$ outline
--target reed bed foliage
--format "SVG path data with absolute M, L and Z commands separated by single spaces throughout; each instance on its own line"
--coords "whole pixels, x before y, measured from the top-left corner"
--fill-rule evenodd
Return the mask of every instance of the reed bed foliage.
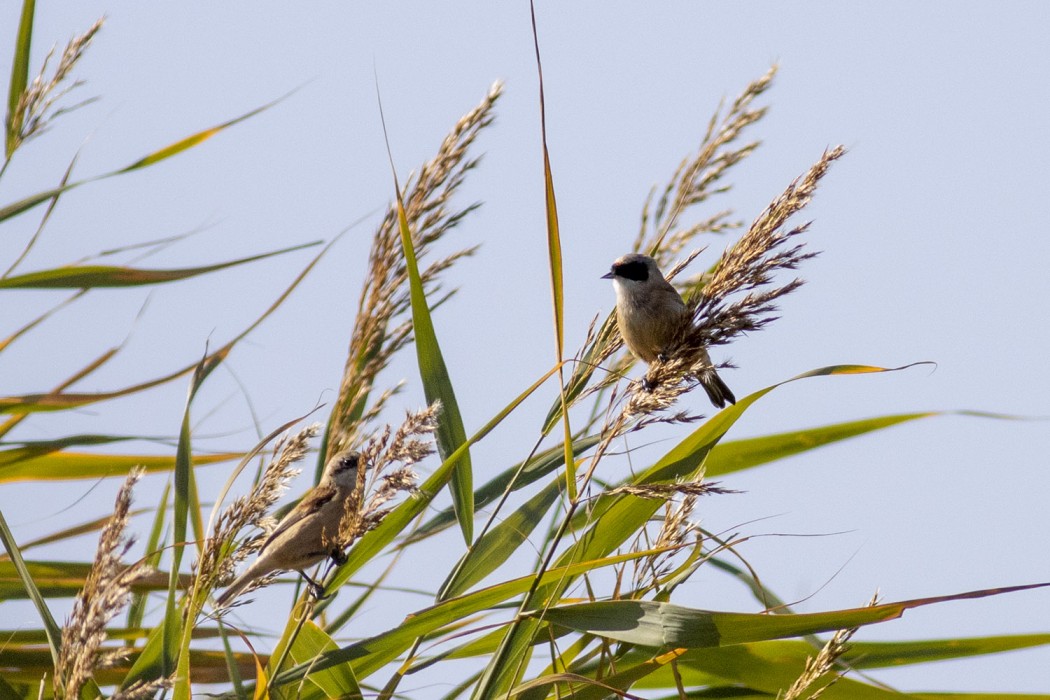
M 798 615 L 746 562 L 747 535 L 719 536 L 697 523 L 705 500 L 733 493 L 733 473 L 931 414 L 892 415 L 741 440 L 725 437 L 738 418 L 779 384 L 761 389 L 707 418 L 683 408 L 710 349 L 770 325 L 802 282 L 797 272 L 817 252 L 806 247 L 804 210 L 844 149 L 830 146 L 752 218 L 749 226 L 728 205 L 732 180 L 760 143 L 750 135 L 768 113 L 763 101 L 775 78 L 775 66 L 700 124 L 699 143 L 642 202 L 640 231 L 631 248 L 653 255 L 688 300 L 692 321 L 665 355 L 641 372 L 624 348 L 613 316 L 595 319 L 580 349 L 512 397 L 491 397 L 480 376 L 440 378 L 490 402 L 490 415 L 464 418 L 474 432 L 434 455 L 446 420 L 460 411 L 450 390 L 444 403 L 418 401 L 418 380 L 389 377 L 392 360 L 417 341 L 414 319 L 437 319 L 424 338 L 435 349 L 443 314 L 464 313 L 446 287 L 447 272 L 479 248 L 469 241 L 440 258 L 434 251 L 455 230 L 467 231 L 478 204 L 458 202 L 462 185 L 480 165 L 476 141 L 492 126 L 503 87 L 497 83 L 454 125 L 431 157 L 407 179 L 373 233 L 337 398 L 316 425 L 291 416 L 256 445 L 216 455 L 195 450 L 191 416 L 199 388 L 261 321 L 271 316 L 330 246 L 324 248 L 244 331 L 202 358 L 139 383 L 95 393 L 73 391 L 75 384 L 120 356 L 118 345 L 61 382 L 28 395 L 0 397 L 0 480 L 126 478 L 111 514 L 19 543 L 0 511 L 0 535 L 5 547 L 0 606 L 31 603 L 40 618 L 39 629 L 0 629 L 0 695 L 6 698 L 190 697 L 245 698 L 603 698 L 607 697 L 898 698 L 897 691 L 869 678 L 877 668 L 1045 645 L 1050 637 L 1037 634 L 955 639 L 857 644 L 851 638 L 914 607 L 1019 590 L 994 589 Z M 33 288 L 61 294 L 50 311 L 4 330 L 0 350 L 33 340 L 38 327 L 97 288 L 167 284 L 287 250 L 177 272 L 76 264 L 21 272 L 64 192 L 101 179 L 123 177 L 179 154 L 263 110 L 265 106 L 156 149 L 123 169 L 77 180 L 71 167 L 57 185 L 0 208 L 0 221 L 39 214 L 39 227 L 5 266 L 0 290 Z M 329 556 L 307 572 L 318 585 L 305 587 L 298 572 L 273 572 L 223 606 L 215 598 L 253 559 L 285 512 L 278 504 L 287 491 L 317 499 L 301 465 L 353 452 L 360 460 L 352 493 L 340 502 L 337 534 L 318 544 Z M 94 405 L 102 421 L 109 401 L 187 379 L 192 386 L 177 444 L 170 455 L 127 454 L 110 447 L 133 436 L 99 432 L 41 441 L 20 439 L 40 411 L 61 412 Z M 5 173 L 25 142 L 60 124 L 79 61 L 103 26 L 101 21 L 67 43 L 53 72 L 28 65 L 35 4 L 25 1 L 17 34 L 6 121 Z M 718 603 L 684 596 L 680 587 L 702 570 L 726 577 L 755 596 L 753 610 L 717 612 Z M 97 552 L 90 561 L 35 559 L 35 547 L 99 532 Z M 535 393 L 551 399 L 551 410 L 530 434 L 508 435 L 502 423 Z M 498 434 L 506 464 L 471 475 L 467 449 Z M 213 462 L 236 463 L 222 493 L 198 493 L 195 468 Z M 158 503 L 132 511 L 132 488 L 147 473 L 171 477 Z M 669 446 L 633 451 L 658 423 L 675 435 Z M 844 364 L 784 380 L 887 371 Z M 460 522 L 467 544 L 447 533 L 463 517 L 478 519 L 478 536 Z M 549 235 L 552 270 L 561 266 L 559 235 Z M 725 251 L 701 270 L 697 261 L 712 244 Z M 557 234 L 553 186 L 547 187 L 549 224 Z M 69 598 L 73 609 L 61 626 L 53 611 Z M 571 426 L 562 445 L 549 438 L 557 424 Z M 475 482 L 471 500 L 449 492 Z M 470 343 L 500 345 L 501 338 L 477 336 Z M 420 266 L 406 265 L 406 245 Z M 549 166 L 536 177 L 554 183 Z M 215 502 L 206 525 L 203 504 Z

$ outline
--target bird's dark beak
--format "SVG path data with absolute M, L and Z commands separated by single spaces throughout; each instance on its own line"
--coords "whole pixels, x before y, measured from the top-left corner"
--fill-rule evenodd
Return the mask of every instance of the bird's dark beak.
M 601 279 L 611 279 L 614 277 L 614 273 L 611 271 L 606 274 L 602 276 L 601 275 Z

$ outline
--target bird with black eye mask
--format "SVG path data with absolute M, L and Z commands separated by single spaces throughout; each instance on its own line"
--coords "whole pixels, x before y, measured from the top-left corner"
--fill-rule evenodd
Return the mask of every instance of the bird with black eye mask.
M 665 352 L 682 331 L 684 325 L 692 322 L 688 308 L 676 288 L 667 281 L 652 257 L 637 253 L 630 253 L 616 260 L 603 279 L 612 279 L 617 300 L 616 309 L 618 327 L 628 349 L 638 358 L 648 363 L 665 358 Z M 719 408 L 735 403 L 735 396 L 717 373 L 705 349 L 699 359 L 706 367 L 698 373 L 697 378 L 713 404 Z

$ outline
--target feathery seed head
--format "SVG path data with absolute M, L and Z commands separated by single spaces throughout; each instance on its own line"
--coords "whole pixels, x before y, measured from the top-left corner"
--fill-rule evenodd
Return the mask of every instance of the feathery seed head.
M 81 591 L 77 594 L 70 616 L 63 627 L 61 647 L 55 666 L 54 689 L 56 698 L 76 699 L 81 689 L 113 654 L 101 652 L 106 636 L 106 625 L 127 605 L 132 585 L 150 572 L 150 568 L 142 563 L 127 565 L 122 560 L 133 545 L 133 538 L 126 536 L 133 487 L 145 472 L 140 468 L 131 470 L 117 495 L 113 515 L 102 530 L 95 558 Z

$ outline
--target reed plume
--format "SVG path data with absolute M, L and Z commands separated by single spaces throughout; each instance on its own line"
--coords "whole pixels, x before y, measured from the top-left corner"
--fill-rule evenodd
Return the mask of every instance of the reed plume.
M 129 473 L 116 498 L 114 512 L 102 530 L 92 566 L 88 573 L 83 587 L 76 597 L 71 614 L 62 629 L 61 646 L 55 663 L 54 690 L 56 698 L 73 700 L 79 697 L 81 690 L 92 678 L 95 671 L 124 656 L 123 649 L 104 652 L 102 646 L 107 637 L 106 628 L 109 622 L 127 606 L 133 585 L 152 571 L 145 563 L 124 564 L 124 558 L 134 544 L 134 538 L 126 535 L 133 488 L 144 472 L 138 467 Z
M 13 108 L 6 116 L 6 158 L 10 159 L 15 150 L 26 142 L 46 131 L 57 117 L 92 102 L 94 98 L 89 99 L 68 107 L 56 108 L 57 102 L 84 83 L 78 80 L 68 84 L 68 78 L 97 33 L 103 26 L 105 18 L 101 17 L 84 33 L 75 36 L 70 40 L 59 58 L 55 71 L 50 78 L 46 77 L 48 65 L 57 47 L 53 46 L 46 56 L 39 72 L 18 97 Z
M 400 243 L 396 206 L 391 204 L 374 235 L 368 259 L 368 269 L 360 298 L 339 393 L 328 425 L 326 446 L 321 465 L 331 456 L 360 442 L 362 427 L 376 418 L 397 387 L 372 396 L 377 375 L 388 365 L 392 357 L 411 340 L 412 326 L 407 272 Z M 422 261 L 432 247 L 481 204 L 475 203 L 456 209 L 450 201 L 462 184 L 466 175 L 478 165 L 481 157 L 469 157 L 469 150 L 480 133 L 494 121 L 494 106 L 502 94 L 502 85 L 496 82 L 478 105 L 459 120 L 444 140 L 435 157 L 423 164 L 418 174 L 411 175 L 403 187 L 402 195 L 417 257 Z M 451 293 L 441 297 L 440 275 L 462 258 L 473 254 L 478 248 L 474 245 L 432 262 L 420 272 L 424 288 L 432 307 L 442 303 Z

